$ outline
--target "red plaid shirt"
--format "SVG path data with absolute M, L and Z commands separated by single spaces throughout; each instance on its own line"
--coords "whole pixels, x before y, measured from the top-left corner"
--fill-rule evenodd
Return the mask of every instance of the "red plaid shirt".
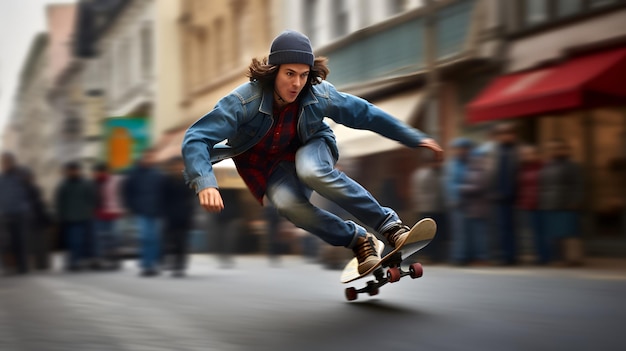
M 299 108 L 298 103 L 292 103 L 281 108 L 274 107 L 274 122 L 271 128 L 265 136 L 254 146 L 244 153 L 233 158 L 239 174 L 257 200 L 262 203 L 262 200 L 267 188 L 267 181 L 269 177 L 279 163 L 284 161 L 291 162 L 295 162 L 295 155 L 300 145 L 300 143 L 297 133 L 298 112 Z

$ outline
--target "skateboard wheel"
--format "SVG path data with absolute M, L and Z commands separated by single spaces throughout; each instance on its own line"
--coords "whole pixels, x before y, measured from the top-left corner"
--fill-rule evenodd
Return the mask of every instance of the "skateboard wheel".
M 414 263 L 409 266 L 409 272 L 412 279 L 414 279 L 419 278 L 423 276 L 423 268 L 421 264 L 419 263 Z
M 355 288 L 353 287 L 349 287 L 351 288 L 346 288 L 345 293 L 346 299 L 349 301 L 353 301 L 357 299 L 358 294 Z
M 393 268 L 389 268 L 387 271 L 387 278 L 391 283 L 399 281 L 401 277 L 401 273 L 399 269 L 400 268 L 395 267 Z
M 377 288 L 376 288 L 369 290 L 368 293 L 370 296 L 374 296 L 379 294 L 379 289 Z

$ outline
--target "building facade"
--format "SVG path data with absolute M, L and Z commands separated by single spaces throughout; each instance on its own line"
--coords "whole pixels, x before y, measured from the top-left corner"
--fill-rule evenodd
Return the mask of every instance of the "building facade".
M 571 145 L 574 159 L 584 166 L 585 189 L 584 214 L 581 230 L 588 250 L 592 253 L 626 253 L 626 184 L 623 180 L 626 161 L 626 89 L 621 82 L 626 75 L 626 27 L 622 26 L 626 18 L 626 1 L 618 0 L 593 1 L 519 0 L 505 3 L 491 2 L 495 25 L 491 35 L 505 44 L 497 55 L 491 55 L 489 68 L 466 80 L 462 102 L 468 106 L 463 125 L 468 127 L 506 119 L 516 121 L 522 131 L 524 141 L 534 143 L 542 147 L 551 139 L 563 139 Z
M 48 171 L 56 167 L 53 150 L 46 147 L 49 143 L 53 134 L 53 129 L 50 122 L 49 105 L 47 99 L 47 90 L 50 84 L 47 78 L 48 58 L 48 35 L 41 33 L 35 37 L 33 41 L 20 75 L 20 82 L 16 96 L 15 105 L 8 127 L 14 134 L 13 144 L 4 149 L 15 154 L 19 164 L 27 168 L 33 173 L 44 190 L 45 198 L 50 198 L 50 191 L 53 187 L 56 176 Z
M 51 90 L 56 82 L 70 64 L 71 60 L 71 54 L 68 49 L 71 39 L 72 29 L 75 13 L 75 4 L 55 4 L 47 6 L 45 11 L 47 26 L 47 33 L 38 35 L 34 40 L 28 57 L 21 72 L 20 83 L 10 128 L 15 132 L 15 149 L 19 162 L 31 170 L 42 189 L 44 198 L 48 202 L 52 201 L 53 194 L 60 177 L 60 172 L 63 156 L 66 152 L 65 143 L 58 137 L 61 130 L 68 120 L 76 120 L 75 115 L 68 113 L 67 109 L 60 110 L 56 102 L 51 96 Z

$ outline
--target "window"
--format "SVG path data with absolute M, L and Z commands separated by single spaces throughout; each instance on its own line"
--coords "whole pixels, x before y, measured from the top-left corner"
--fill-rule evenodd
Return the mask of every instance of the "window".
M 626 0 L 517 0 L 514 4 L 518 5 L 511 12 L 520 13 L 515 19 L 516 23 L 522 23 L 522 30 L 538 26 L 549 25 L 560 22 L 562 20 L 568 20 L 573 17 L 582 17 L 600 12 L 615 5 L 621 4 L 626 5 Z
M 547 21 L 548 17 L 547 0 L 525 0 L 525 22 L 526 26 L 531 26 L 542 23 Z
M 590 0 L 590 8 L 597 8 L 604 7 L 608 5 L 611 5 L 617 2 L 616 0 Z
M 147 78 L 151 76 L 152 70 L 152 29 L 149 24 L 144 26 L 141 30 L 140 36 L 141 44 L 141 66 L 142 74 L 143 78 Z
M 82 122 L 80 118 L 72 111 L 68 111 L 65 120 L 63 124 L 63 131 L 64 136 L 70 139 L 78 138 L 81 134 L 82 130 Z
M 207 51 L 207 36 L 205 30 L 201 29 L 197 29 L 196 32 L 195 51 L 195 55 L 194 59 L 196 66 L 196 75 L 194 78 L 196 81 L 194 85 L 199 86 L 203 83 L 203 79 L 207 78 L 207 61 L 205 55 Z
M 215 67 L 219 76 L 220 73 L 221 75 L 221 71 L 224 67 L 225 61 L 225 57 L 224 29 L 224 23 L 222 18 L 217 18 L 214 23 L 214 31 L 215 39 L 214 37 L 215 49 Z
M 317 8 L 318 4 L 317 0 L 305 0 L 303 8 L 303 20 L 305 33 L 310 39 L 313 45 L 317 43 L 315 18 L 317 18 L 316 13 Z
M 556 6 L 556 14 L 558 18 L 566 17 L 577 14 L 577 13 L 581 12 L 582 8 L 582 0 L 558 0 Z
M 125 89 L 129 88 L 131 75 L 131 66 L 132 58 L 130 40 L 129 38 L 124 38 L 121 43 L 118 54 L 118 58 L 117 83 L 118 83 L 115 95 L 119 97 L 125 93 Z
M 336 5 L 331 8 L 333 19 L 333 27 L 334 31 L 333 33 L 334 37 L 342 37 L 348 33 L 349 15 L 349 8 L 347 0 L 337 0 Z
M 369 25 L 371 21 L 370 14 L 370 7 L 367 1 L 363 0 L 364 4 L 364 6 L 360 6 L 356 8 L 359 14 L 359 28 L 363 28 L 368 26 Z
M 389 15 L 395 15 L 400 13 L 404 11 L 406 7 L 406 0 L 390 0 L 389 2 L 388 0 L 389 11 Z

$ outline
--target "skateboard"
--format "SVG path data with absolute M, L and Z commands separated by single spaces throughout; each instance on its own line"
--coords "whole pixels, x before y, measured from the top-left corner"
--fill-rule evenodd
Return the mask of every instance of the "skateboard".
M 405 242 L 396 248 L 386 247 L 380 240 L 377 245 L 377 250 L 382 258 L 378 264 L 362 274 L 358 273 L 358 262 L 355 257 L 346 265 L 341 275 L 341 282 L 346 284 L 366 277 L 372 275 L 374 279 L 367 282 L 365 287 L 358 289 L 352 287 L 346 288 L 345 292 L 346 300 L 351 301 L 356 300 L 359 293 L 367 293 L 371 296 L 379 294 L 379 288 L 388 283 L 393 283 L 398 281 L 405 276 L 409 276 L 414 279 L 421 277 L 423 274 L 422 264 L 414 262 L 414 255 L 420 250 L 429 244 L 436 234 L 436 224 L 431 218 L 425 218 L 414 225 L 410 230 Z M 403 269 L 402 266 L 408 265 L 408 270 Z

